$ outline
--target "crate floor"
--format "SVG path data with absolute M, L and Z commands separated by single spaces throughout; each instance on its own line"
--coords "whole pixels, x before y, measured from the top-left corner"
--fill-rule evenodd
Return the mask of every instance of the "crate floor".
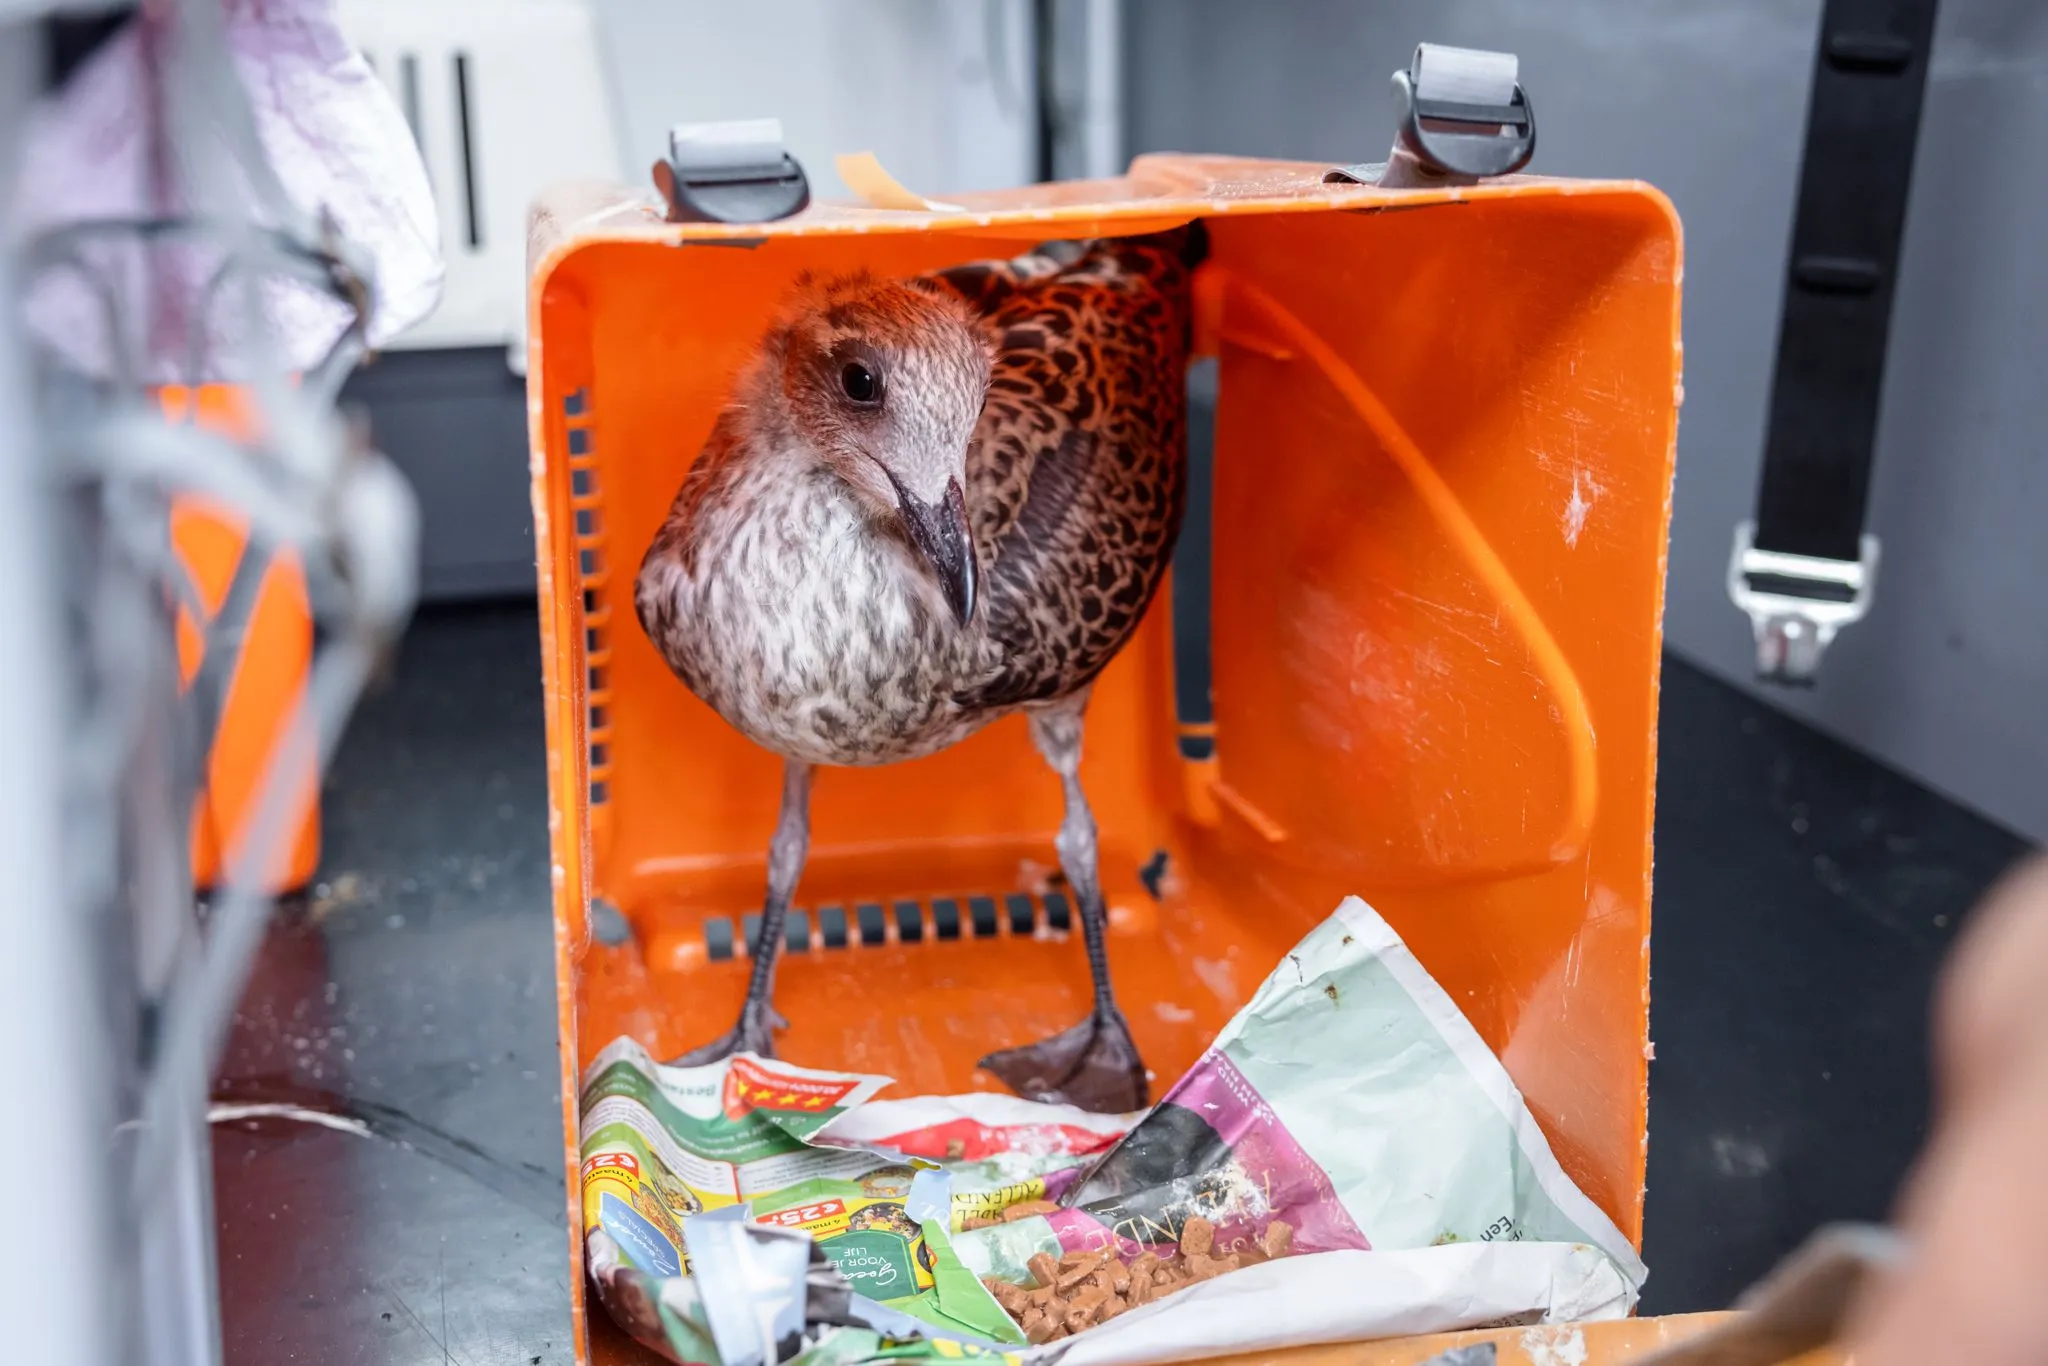
M 1002 1088 L 976 1061 L 992 1051 L 1049 1036 L 1084 1019 L 1092 1001 L 1080 923 L 1065 893 L 1050 893 L 967 893 L 881 898 L 800 908 L 789 925 L 803 947 L 785 950 L 778 969 L 776 1003 L 791 1025 L 777 1040 L 778 1056 L 796 1064 L 885 1074 L 899 1082 L 893 1096 Z M 1271 927 L 1233 925 L 1216 933 L 1223 910 L 1181 890 L 1156 898 L 1136 877 L 1106 882 L 1111 970 L 1157 1095 L 1187 1069 L 1300 936 Z M 726 916 L 687 915 L 679 927 L 591 954 L 585 985 L 585 1059 L 623 1031 L 650 1039 L 665 1057 L 702 1042 L 708 1023 L 722 1029 L 739 1007 L 752 966 Z
M 227 1360 L 235 1366 L 440 1366 L 447 1361 L 560 1366 L 570 1360 L 539 655 L 531 606 L 429 612 L 413 626 L 391 685 L 364 702 L 328 784 L 325 872 L 311 911 L 273 934 L 236 1026 L 224 1087 L 236 1094 L 362 1108 L 389 1139 L 282 1121 L 217 1126 L 214 1141 Z M 2008 833 L 1677 662 L 1666 661 L 1661 727 L 1653 978 L 1646 1313 L 1718 1307 L 1821 1220 L 1882 1215 L 1927 1121 L 1926 1005 L 1940 957 L 1978 895 L 2025 847 Z M 825 973 L 845 1020 L 890 1018 L 909 983 L 959 995 L 953 1016 L 919 1013 L 917 1031 L 798 1018 L 784 1049 L 793 1059 L 829 1059 L 851 1033 L 874 1032 L 866 1066 L 936 1090 L 913 1060 L 936 1055 L 949 1086 L 993 1034 L 1072 1022 L 1086 1001 L 1080 946 L 1001 938 L 997 954 L 935 939 L 926 943 L 794 956 L 783 984 L 796 996 L 806 972 Z M 1191 1022 L 1133 1019 L 1155 1070 L 1170 1077 L 1222 1007 L 1190 995 Z M 738 995 L 743 962 L 677 959 L 687 935 L 668 944 L 673 988 Z M 1126 928 L 1113 943 L 1119 971 L 1142 975 L 1171 946 L 1165 929 Z M 1029 978 L 1032 1003 L 998 1022 L 972 984 L 976 973 Z M 1230 985 L 1249 993 L 1267 966 L 1246 963 Z M 1112 896 L 1142 910 L 1142 888 L 1126 876 Z

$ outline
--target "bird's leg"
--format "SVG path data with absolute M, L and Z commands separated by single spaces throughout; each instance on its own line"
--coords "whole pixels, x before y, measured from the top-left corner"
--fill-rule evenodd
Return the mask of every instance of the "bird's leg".
M 786 760 L 780 813 L 768 854 L 766 897 L 757 941 L 750 947 L 754 965 L 737 1025 L 720 1039 L 672 1059 L 674 1065 L 693 1066 L 718 1061 L 742 1050 L 765 1056 L 774 1056 L 773 1031 L 787 1024 L 773 1009 L 772 998 L 775 972 L 784 943 L 784 923 L 805 863 L 808 844 L 808 804 L 812 772 L 810 765 Z
M 1125 1020 L 1114 1000 L 1106 949 L 1107 914 L 1099 883 L 1096 827 L 1079 778 L 1083 700 L 1031 715 L 1033 742 L 1061 778 L 1066 811 L 1055 843 L 1062 867 L 1079 908 L 1095 997 L 1089 1019 L 1044 1041 L 991 1054 L 980 1062 L 1019 1094 L 1031 1099 L 1068 1103 L 1096 1112 L 1123 1113 L 1143 1108 L 1148 1098 L 1146 1071 Z

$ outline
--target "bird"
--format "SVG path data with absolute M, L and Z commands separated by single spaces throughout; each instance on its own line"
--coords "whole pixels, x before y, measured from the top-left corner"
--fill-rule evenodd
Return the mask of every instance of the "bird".
M 1135 632 L 1169 566 L 1182 520 L 1186 484 L 1185 401 L 1193 272 L 1207 252 L 1198 221 L 1162 233 L 1045 244 L 1014 258 L 977 261 L 910 277 L 801 276 L 755 346 L 643 559 L 635 581 L 636 616 L 680 682 L 746 737 L 783 760 L 782 790 L 748 992 L 733 1030 L 674 1061 L 699 1066 L 744 1051 L 773 1057 L 773 985 L 786 917 L 808 853 L 810 783 L 817 767 L 885 765 L 930 755 L 1018 712 L 1064 793 L 1055 852 L 1079 910 L 1094 999 L 1087 1018 L 1051 1038 L 991 1053 L 980 1064 L 1022 1096 L 1121 1114 L 1146 1105 L 1147 1071 L 1112 991 L 1094 819 L 1079 777 L 1085 709 L 1096 678 Z

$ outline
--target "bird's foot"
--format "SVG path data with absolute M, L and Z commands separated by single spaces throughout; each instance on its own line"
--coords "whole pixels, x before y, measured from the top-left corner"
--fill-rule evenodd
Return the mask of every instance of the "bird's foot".
M 1019 1095 L 1032 1100 L 1068 1104 L 1097 1113 L 1122 1114 L 1142 1109 L 1148 1102 L 1147 1073 L 1123 1015 L 1114 1005 L 1100 1007 L 1083 1023 L 1037 1043 L 995 1052 L 979 1061 Z
M 787 1028 L 787 1021 L 767 1003 L 749 1001 L 742 1008 L 739 1020 L 732 1029 L 715 1041 L 683 1053 L 670 1060 L 668 1065 L 688 1067 L 705 1065 L 723 1060 L 739 1052 L 750 1052 L 763 1057 L 775 1057 L 773 1035 L 775 1031 Z

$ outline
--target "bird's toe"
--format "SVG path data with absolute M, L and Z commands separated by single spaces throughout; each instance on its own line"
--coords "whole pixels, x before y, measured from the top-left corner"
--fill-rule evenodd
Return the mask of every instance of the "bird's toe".
M 979 1063 L 1026 1099 L 1066 1104 L 1098 1113 L 1130 1113 L 1148 1104 L 1147 1072 L 1121 1013 L 1112 1008 L 1065 1031 L 1034 1044 L 998 1051 L 983 1058 Z
M 714 1041 L 677 1055 L 668 1065 L 688 1067 L 709 1065 L 744 1051 L 772 1059 L 775 1055 L 774 1032 L 787 1026 L 787 1020 L 771 1006 L 764 1004 L 759 1006 L 747 1005 L 735 1027 Z

